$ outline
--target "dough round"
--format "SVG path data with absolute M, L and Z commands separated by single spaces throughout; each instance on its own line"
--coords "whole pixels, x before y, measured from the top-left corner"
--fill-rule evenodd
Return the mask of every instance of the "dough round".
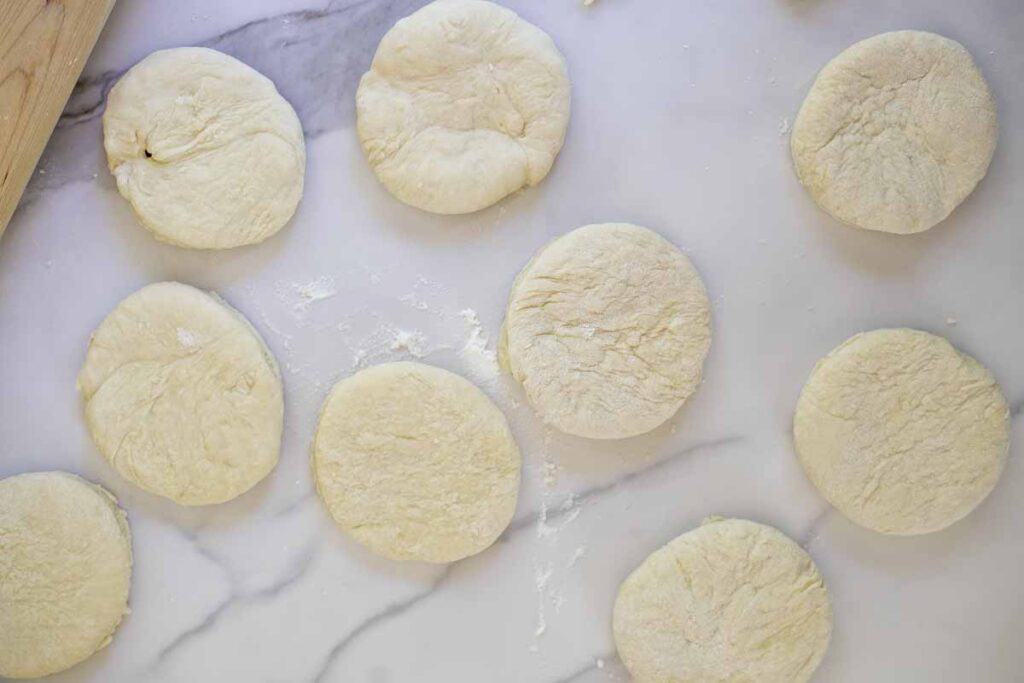
M 130 203 L 142 224 L 160 240 L 190 248 L 220 249 L 261 242 L 278 231 L 291 218 L 302 195 L 305 164 L 304 134 L 295 112 L 269 79 L 232 57 L 211 49 L 190 47 L 156 51 L 131 68 L 110 91 L 103 120 L 104 141 L 109 167 L 116 179 L 119 191 Z
M 698 386 L 711 337 L 709 301 L 699 274 L 676 247 L 652 231 L 635 225 L 612 223 L 585 226 L 560 237 L 542 249 L 521 272 L 512 287 L 500 347 L 501 364 L 523 385 L 528 399 L 544 420 L 565 433 L 597 439 L 625 438 L 650 431 L 670 418 Z
M 481 0 L 437 0 L 398 22 L 382 39 L 369 70 L 362 78 L 356 95 L 358 135 L 372 169 L 391 194 L 408 205 L 439 214 L 461 214 L 480 210 L 525 187 L 536 185 L 547 175 L 563 143 L 570 111 L 570 88 L 565 61 L 548 35 L 506 8 Z
M 150 284 L 125 299 L 106 317 L 92 337 L 78 380 L 90 432 L 100 451 L 122 476 L 148 491 L 189 506 L 224 502 L 239 496 L 265 477 L 277 464 L 283 423 L 282 385 L 274 358 L 250 323 L 218 297 L 178 282 Z
M 797 175 L 817 203 L 838 220 L 866 229 L 903 234 L 924 231 L 943 220 L 968 196 L 986 172 L 995 148 L 998 130 L 995 102 L 986 82 L 965 47 L 940 35 L 918 31 L 898 31 L 875 36 L 852 45 L 825 66 L 808 94 L 795 121 L 790 141 Z
M 112 496 L 103 489 L 65 472 L 43 472 L 18 475 L 0 481 L 0 678 L 36 678 L 62 671 L 88 658 L 109 643 L 127 610 L 132 564 L 131 539 L 126 517 Z
M 520 453 L 502 413 L 476 386 L 459 376 L 439 368 L 411 362 L 396 362 L 371 367 L 338 382 L 325 402 L 314 441 L 313 468 L 317 490 L 335 521 L 358 541 L 376 553 L 392 559 L 444 563 L 468 557 L 489 547 L 508 525 L 515 511 L 520 479 Z
M 853 336 L 817 364 L 798 401 L 794 419 L 795 445 L 800 461 L 811 480 L 831 504 L 857 524 L 886 534 L 911 535 L 941 530 L 964 517 L 980 503 L 994 487 L 1003 469 L 1009 446 L 1009 418 L 1007 402 L 991 373 L 969 356 L 959 352 L 944 338 L 913 329 L 882 329 Z
M 809 680 L 827 650 L 832 628 L 832 611 L 823 579 L 809 555 L 793 541 L 774 528 L 745 520 L 712 518 L 651 554 L 621 585 L 614 608 L 613 631 L 619 655 L 637 682 L 746 681 L 793 683 Z

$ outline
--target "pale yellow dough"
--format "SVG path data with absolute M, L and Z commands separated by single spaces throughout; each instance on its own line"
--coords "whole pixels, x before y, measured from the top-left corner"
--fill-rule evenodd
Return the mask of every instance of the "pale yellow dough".
M 515 511 L 520 479 L 520 453 L 502 413 L 477 387 L 451 372 L 418 363 L 400 362 L 373 366 L 337 383 L 323 407 L 313 446 L 312 464 L 317 490 L 334 520 L 358 541 L 376 553 L 392 559 L 445 563 L 476 554 L 491 545 L 508 525 Z
M 437 0 L 398 22 L 382 39 L 368 72 L 362 77 L 356 96 L 358 136 L 368 160 L 377 177 L 396 198 L 415 207 L 439 214 L 462 214 L 480 210 L 525 187 L 536 185 L 547 175 L 563 143 L 570 111 L 570 88 L 565 61 L 548 35 L 504 7 L 482 0 Z
M 659 235 L 643 227 L 621 223 L 586 225 L 547 244 L 516 278 L 511 291 L 499 350 L 501 364 L 522 384 L 529 401 L 546 422 L 566 433 L 597 439 L 624 438 L 648 432 L 668 420 L 697 388 L 711 340 L 709 300 L 699 275 L 684 254 Z
M 985 174 L 995 148 L 998 130 L 995 102 L 986 82 L 967 50 L 954 40 L 923 31 L 898 31 L 870 37 L 845 50 L 822 69 L 803 104 L 792 128 L 791 147 L 797 175 L 817 203 L 837 219 L 862 228 L 900 234 L 922 232 L 946 218 L 972 191 Z
M 109 167 L 116 179 L 119 192 L 130 202 L 141 223 L 159 239 L 183 247 L 221 249 L 260 242 L 277 232 L 293 215 L 303 191 L 305 152 L 303 133 L 298 117 L 269 79 L 238 60 L 211 49 L 190 47 L 156 51 L 131 68 L 110 91 L 103 119 L 104 141 Z
M 957 350 L 941 337 L 913 329 L 882 329 L 853 336 L 818 363 L 801 394 L 794 417 L 794 438 L 799 459 L 812 482 L 832 505 L 857 524 L 887 534 L 906 535 L 928 533 L 949 526 L 972 511 L 993 489 L 1004 467 L 1009 445 L 1009 413 L 1007 403 L 992 374 L 975 360 Z
M 62 671 L 84 660 L 108 644 L 127 610 L 132 564 L 131 537 L 126 517 L 112 496 L 103 489 L 65 472 L 42 472 L 17 475 L 0 481 L 0 678 L 36 678 Z
M 276 362 L 250 323 L 218 297 L 180 283 L 166 282 L 149 285 L 126 298 L 107 316 L 92 337 L 78 380 L 90 432 L 101 453 L 122 476 L 148 491 L 186 505 L 202 505 L 224 502 L 239 496 L 265 477 L 277 463 L 283 423 L 282 388 Z
M 827 650 L 832 628 L 832 610 L 823 580 L 810 556 L 794 542 L 772 527 L 744 520 L 712 518 L 651 554 L 621 585 L 614 607 L 613 632 L 619 655 L 637 683 L 797 683 L 809 680 Z

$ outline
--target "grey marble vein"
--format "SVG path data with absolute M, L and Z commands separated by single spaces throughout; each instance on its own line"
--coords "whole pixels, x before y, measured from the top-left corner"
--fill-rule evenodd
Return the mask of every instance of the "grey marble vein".
M 609 482 L 566 495 L 562 502 L 553 504 L 544 512 L 546 521 L 553 522 L 570 513 L 574 505 L 564 505 L 570 501 L 579 504 L 589 501 L 619 487 L 641 478 L 666 469 L 687 456 L 697 452 L 716 449 L 743 441 L 745 437 L 734 435 L 696 443 L 650 465 L 617 478 Z M 499 540 L 504 541 L 517 532 L 535 523 L 541 514 L 539 510 L 524 515 L 511 523 Z
M 296 583 L 308 572 L 320 548 L 319 539 L 315 539 L 298 552 L 289 564 L 281 577 L 269 585 L 253 591 L 242 591 L 237 588 L 237 582 L 226 562 L 202 546 L 195 538 L 191 537 L 192 543 L 197 552 L 223 570 L 227 576 L 230 587 L 228 595 L 209 612 L 200 623 L 184 631 L 175 638 L 158 653 L 152 668 L 158 667 L 183 646 L 212 629 L 231 608 L 238 605 L 271 600 Z
M 817 538 L 817 535 L 821 528 L 836 510 L 830 505 L 826 504 L 820 513 L 815 516 L 804 532 L 802 532 L 797 540 L 800 545 L 805 548 Z
M 404 600 L 393 603 L 381 610 L 372 614 L 354 627 L 337 642 L 329 651 L 320 667 L 311 679 L 312 683 L 320 683 L 326 681 L 332 667 L 350 645 L 369 631 L 405 613 L 436 592 L 439 587 L 449 578 L 456 564 L 452 563 L 447 566 L 429 585 L 426 589 Z
M 1015 419 L 1020 416 L 1024 407 L 1024 399 L 1020 399 L 1014 403 L 1010 407 L 1010 413 L 1011 419 Z

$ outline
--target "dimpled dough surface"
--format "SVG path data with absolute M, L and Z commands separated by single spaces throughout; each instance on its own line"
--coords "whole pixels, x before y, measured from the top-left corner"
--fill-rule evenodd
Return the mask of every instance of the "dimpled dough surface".
M 247 320 L 217 297 L 181 283 L 166 282 L 149 285 L 126 298 L 106 317 L 92 337 L 78 381 L 90 432 L 101 453 L 122 476 L 148 491 L 189 506 L 225 502 L 247 491 L 271 471 L 278 460 L 283 420 L 282 388 L 275 360 Z
M 35 678 L 62 671 L 84 660 L 108 644 L 127 610 L 132 564 L 131 539 L 125 514 L 106 491 L 67 472 L 43 472 L 17 475 L 0 481 L 0 677 Z
M 973 359 L 961 353 L 941 337 L 911 329 L 884 329 L 855 335 L 817 364 L 799 399 L 793 421 L 796 450 L 808 476 L 829 502 L 854 522 L 882 533 L 907 535 L 940 530 L 967 515 L 990 493 L 1002 472 L 1009 445 L 1009 419 L 1007 402 L 991 373 Z
M 520 479 L 520 454 L 503 415 L 479 388 L 451 372 L 417 363 L 401 362 L 373 366 L 337 383 L 324 405 L 314 442 L 313 466 L 317 489 L 335 522 L 375 553 L 394 559 L 444 563 L 478 553 L 492 544 L 506 527 L 514 514 Z
M 868 229 L 896 233 L 913 233 L 926 230 L 947 217 L 971 192 L 985 174 L 998 139 L 995 101 L 980 71 L 965 48 L 957 42 L 935 34 L 918 31 L 900 31 L 873 36 L 850 47 L 822 68 L 794 123 L 791 145 L 797 176 L 821 207 L 843 222 Z
M 676 247 L 650 230 L 630 224 L 609 223 L 586 226 L 564 235 L 543 248 L 518 276 L 511 291 L 500 347 L 501 364 L 522 384 L 529 400 L 544 420 L 564 432 L 591 438 L 609 439 L 629 437 L 652 430 L 670 418 L 697 388 L 711 339 L 709 302 L 703 283 L 688 259 Z
M 503 7 L 480 0 L 437 0 L 398 22 L 382 39 L 369 70 L 362 78 L 356 95 L 358 136 L 369 162 L 379 180 L 399 200 L 420 209 L 441 214 L 462 214 L 485 208 L 521 188 L 538 184 L 548 173 L 563 142 L 569 117 L 570 89 L 565 60 L 547 34 Z
M 159 239 L 183 247 L 221 249 L 260 242 L 277 232 L 292 217 L 303 191 L 305 151 L 302 127 L 294 111 L 269 79 L 232 57 L 210 49 L 188 47 L 154 52 L 130 69 L 111 90 L 103 119 L 104 141 L 109 167 L 116 179 L 119 191 L 130 203 L 141 223 Z
M 712 518 L 651 554 L 622 584 L 614 606 L 613 631 L 618 653 L 636 681 L 641 683 L 726 682 L 791 683 L 809 680 L 826 652 L 832 628 L 832 611 L 823 579 L 806 551 L 774 528 L 744 520 Z

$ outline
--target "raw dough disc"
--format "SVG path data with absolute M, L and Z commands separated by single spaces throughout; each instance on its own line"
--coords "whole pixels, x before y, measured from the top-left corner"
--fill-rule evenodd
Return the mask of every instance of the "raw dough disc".
M 712 518 L 653 553 L 622 583 L 614 606 L 613 631 L 619 655 L 637 682 L 744 681 L 791 683 L 809 680 L 827 650 L 832 628 L 832 611 L 823 579 L 809 555 L 793 541 L 774 528 L 745 520 Z
M 356 96 L 358 134 L 366 156 L 377 177 L 396 198 L 415 207 L 439 214 L 461 214 L 480 210 L 525 187 L 536 185 L 547 175 L 564 140 L 570 110 L 570 88 L 565 61 L 548 35 L 506 8 L 481 0 L 437 0 L 398 22 L 382 39 L 368 72 L 362 78 Z
M 108 492 L 71 474 L 60 472 L 40 472 L 13 476 L 0 481 L 0 677 L 35 678 L 62 671 L 82 661 L 108 644 L 127 610 L 132 564 L 131 538 L 126 516 Z
M 392 559 L 443 563 L 467 557 L 488 548 L 508 525 L 515 510 L 520 478 L 520 453 L 502 413 L 475 385 L 448 371 L 418 363 L 398 362 L 369 367 L 337 383 L 324 405 L 314 441 L 313 467 L 317 490 L 333 518 L 345 530 L 372 551 Z
M 104 142 L 110 169 L 116 179 L 119 192 L 130 202 L 141 223 L 159 239 L 183 247 L 220 249 L 261 242 L 278 231 L 291 218 L 302 194 L 305 164 L 304 134 L 295 112 L 266 77 L 234 58 L 211 49 L 190 47 L 156 51 L 131 68 L 110 91 L 103 120 Z
M 853 336 L 817 364 L 798 401 L 794 419 L 795 445 L 800 461 L 811 480 L 831 504 L 857 524 L 886 534 L 911 535 L 935 531 L 955 523 L 976 507 L 994 487 L 1003 468 L 1009 445 L 1009 419 L 1007 402 L 991 373 L 969 356 L 959 352 L 943 338 L 913 329 L 882 329 Z
M 802 106 L 793 126 L 791 147 L 797 175 L 817 203 L 837 219 L 862 228 L 900 234 L 922 232 L 944 219 L 968 196 L 986 172 L 996 144 L 998 128 L 994 98 L 967 50 L 961 44 L 939 35 L 918 31 L 900 31 L 874 36 L 850 46 L 822 69 Z
M 585 226 L 560 237 L 542 249 L 517 277 L 511 292 L 500 347 L 501 363 L 524 387 L 528 399 L 544 420 L 565 433 L 606 440 L 646 433 L 668 420 L 697 388 L 711 339 L 709 301 L 699 274 L 677 248 L 651 230 L 628 224 L 611 223 Z
M 189 506 L 224 502 L 239 496 L 265 477 L 277 463 L 283 422 L 282 386 L 275 360 L 251 324 L 218 297 L 178 282 L 150 284 L 125 299 L 109 314 L 94 333 L 78 379 L 90 432 L 101 453 L 122 476 L 148 491 Z

